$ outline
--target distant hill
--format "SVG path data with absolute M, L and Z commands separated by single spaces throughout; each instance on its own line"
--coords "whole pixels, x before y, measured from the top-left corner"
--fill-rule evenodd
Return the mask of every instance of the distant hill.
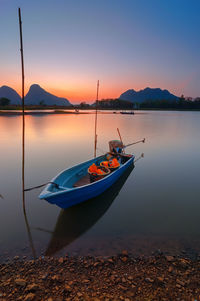
M 132 89 L 128 90 L 120 95 L 119 99 L 128 101 L 140 103 L 150 100 L 178 100 L 178 97 L 172 94 L 167 90 L 163 90 L 159 88 L 150 88 L 148 87 L 144 89 L 139 91 L 138 92 Z
M 61 98 L 49 93 L 49 92 L 46 91 L 37 84 L 32 84 L 29 90 L 29 91 L 25 97 L 25 104 L 28 105 L 52 105 L 65 106 L 69 106 L 71 105 L 69 101 L 65 98 Z
M 7 86 L 4 86 L 0 87 L 0 98 L 6 98 L 10 100 L 10 103 L 8 104 L 15 105 L 19 105 L 21 102 L 21 98 L 19 94 L 13 89 Z

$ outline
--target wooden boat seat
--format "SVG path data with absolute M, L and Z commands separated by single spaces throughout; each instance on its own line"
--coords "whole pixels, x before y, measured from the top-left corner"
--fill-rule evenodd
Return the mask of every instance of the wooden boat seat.
M 90 178 L 89 174 L 88 174 L 84 176 L 76 182 L 74 183 L 73 187 L 78 187 L 83 186 L 89 184 L 90 184 Z

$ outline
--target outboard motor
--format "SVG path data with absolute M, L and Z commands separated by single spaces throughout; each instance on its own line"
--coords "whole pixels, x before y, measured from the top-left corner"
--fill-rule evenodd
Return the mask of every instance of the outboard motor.
M 123 147 L 123 143 L 119 140 L 111 140 L 113 141 L 109 141 L 109 151 L 112 153 L 117 153 L 115 154 L 120 153 L 124 153 Z

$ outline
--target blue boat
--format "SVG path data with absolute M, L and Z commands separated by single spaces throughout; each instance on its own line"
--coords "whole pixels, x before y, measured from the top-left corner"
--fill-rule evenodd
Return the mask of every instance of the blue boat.
M 67 209 L 61 209 L 58 217 L 53 232 L 52 230 L 39 228 L 38 230 L 46 232 L 51 233 L 51 238 L 49 242 L 48 246 L 45 252 L 45 256 L 51 256 L 65 248 L 86 232 L 98 222 L 105 213 L 110 207 L 128 178 L 134 167 L 134 165 L 130 165 L 126 170 L 120 178 L 108 189 L 105 192 L 98 196 L 89 200 Z
M 97 157 L 85 162 L 64 170 L 51 180 L 51 181 L 44 189 L 39 196 L 40 199 L 46 199 L 49 203 L 54 204 L 62 208 L 67 208 L 75 205 L 97 196 L 104 192 L 116 182 L 119 178 L 127 169 L 131 165 L 133 165 L 134 159 L 134 155 L 122 154 L 117 153 L 112 155 L 118 158 L 120 162 L 120 166 L 115 170 L 108 174 L 102 178 L 92 182 L 90 176 L 88 172 L 88 168 L 94 163 L 99 167 L 101 162 L 107 160 L 107 154 Z

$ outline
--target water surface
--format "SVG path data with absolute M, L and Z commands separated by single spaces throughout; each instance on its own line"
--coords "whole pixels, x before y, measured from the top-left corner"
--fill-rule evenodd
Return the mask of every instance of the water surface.
M 116 128 L 119 127 L 125 144 L 146 137 L 146 143 L 136 145 L 127 149 L 138 157 L 144 151 L 145 157 L 137 162 L 134 169 L 107 193 L 85 204 L 63 211 L 59 208 L 44 201 L 38 199 L 39 189 L 26 193 L 26 216 L 24 217 L 22 205 L 21 178 L 21 127 L 22 123 L 21 116 L 0 116 L 0 195 L 0 259 L 3 260 L 18 255 L 32 256 L 33 247 L 38 256 L 43 255 L 78 254 L 109 255 L 125 249 L 134 254 L 150 254 L 158 248 L 168 253 L 189 252 L 194 255 L 200 251 L 200 231 L 199 222 L 200 218 L 199 183 L 200 159 L 200 112 L 187 112 L 151 111 L 147 112 L 137 111 L 135 115 L 107 114 L 98 114 L 98 140 L 99 154 L 108 151 L 108 140 L 118 138 Z M 62 170 L 75 164 L 89 159 L 93 156 L 94 124 L 94 114 L 74 115 L 61 115 L 50 115 L 26 116 L 25 183 L 26 188 L 45 183 Z

